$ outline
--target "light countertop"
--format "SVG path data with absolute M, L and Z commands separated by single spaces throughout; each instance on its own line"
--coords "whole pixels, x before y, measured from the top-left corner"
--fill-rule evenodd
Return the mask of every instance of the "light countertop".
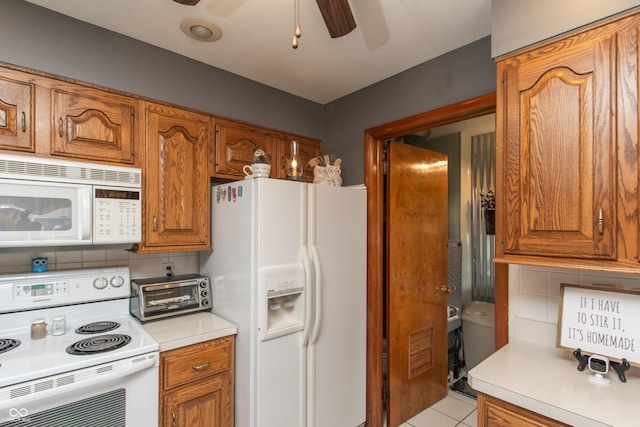
M 562 422 L 576 426 L 637 426 L 640 419 L 640 406 L 637 399 L 640 394 L 640 379 L 638 368 L 632 367 L 626 374 L 627 383 L 622 383 L 613 369 L 606 375 L 610 380 L 609 385 L 599 385 L 589 382 L 589 376 L 593 373 L 587 368 L 581 372 L 577 370 L 578 363 L 569 350 L 561 349 L 518 341 L 512 341 L 468 372 L 469 384 L 476 390 Z
M 142 326 L 159 344 L 159 348 L 161 352 L 210 340 L 236 334 L 237 330 L 235 325 L 209 312 L 199 312 L 180 316 L 147 322 Z

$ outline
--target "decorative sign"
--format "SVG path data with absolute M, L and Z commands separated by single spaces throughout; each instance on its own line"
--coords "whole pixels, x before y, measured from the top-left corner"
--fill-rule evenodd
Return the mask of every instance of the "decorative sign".
M 572 349 L 581 349 L 583 353 L 603 355 L 613 360 L 619 361 L 624 357 L 631 365 L 640 366 L 640 292 L 590 286 L 583 286 L 567 284 L 561 284 L 561 290 L 562 294 L 559 315 L 557 339 L 557 347 Z

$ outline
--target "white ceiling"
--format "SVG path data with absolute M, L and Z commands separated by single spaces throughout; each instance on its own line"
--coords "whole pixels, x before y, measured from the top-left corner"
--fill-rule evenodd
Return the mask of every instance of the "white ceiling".
M 33 3 L 78 19 L 128 36 L 321 104 L 327 103 L 490 34 L 491 0 L 349 0 L 358 28 L 341 38 L 330 39 L 315 0 L 300 0 L 300 24 L 303 32 L 296 50 L 291 47 L 294 25 L 294 0 L 202 0 L 195 6 L 186 6 L 167 0 L 27 0 Z M 207 19 L 222 29 L 222 38 L 215 42 L 200 42 L 186 36 L 180 31 L 180 22 L 185 18 Z

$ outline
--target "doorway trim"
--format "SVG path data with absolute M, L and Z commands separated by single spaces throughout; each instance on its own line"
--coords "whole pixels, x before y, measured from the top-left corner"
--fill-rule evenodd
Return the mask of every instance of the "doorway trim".
M 383 387 L 383 363 L 382 359 L 383 347 L 383 299 L 384 275 L 383 271 L 384 227 L 384 187 L 383 152 L 385 140 L 489 114 L 496 113 L 496 96 L 495 92 L 422 113 L 365 130 L 365 183 L 367 190 L 367 321 L 367 383 L 366 388 L 367 426 L 377 427 L 383 425 L 383 417 L 384 403 L 382 399 Z M 496 349 L 506 344 L 508 322 L 507 289 L 506 268 L 499 268 L 496 264 Z

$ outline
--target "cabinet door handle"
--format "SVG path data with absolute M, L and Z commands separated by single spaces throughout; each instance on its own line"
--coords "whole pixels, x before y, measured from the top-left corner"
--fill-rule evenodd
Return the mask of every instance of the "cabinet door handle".
M 23 133 L 26 132 L 26 115 L 24 111 L 21 114 L 21 128 Z
M 601 236 L 603 233 L 603 221 L 604 223 L 603 216 L 603 209 L 601 208 L 598 213 L 598 229 Z
M 157 229 L 157 220 L 156 216 L 153 216 L 153 231 L 155 232 Z
M 176 427 L 177 423 L 177 419 L 176 414 L 174 411 L 171 412 L 172 416 L 172 427 Z
M 63 125 L 64 123 L 62 118 L 60 117 L 58 122 L 59 126 L 59 136 L 62 137 L 63 137 Z
M 206 369 L 210 367 L 211 364 L 208 360 L 207 362 L 201 365 L 193 366 L 192 367 L 193 370 L 197 371 L 201 371 Z

